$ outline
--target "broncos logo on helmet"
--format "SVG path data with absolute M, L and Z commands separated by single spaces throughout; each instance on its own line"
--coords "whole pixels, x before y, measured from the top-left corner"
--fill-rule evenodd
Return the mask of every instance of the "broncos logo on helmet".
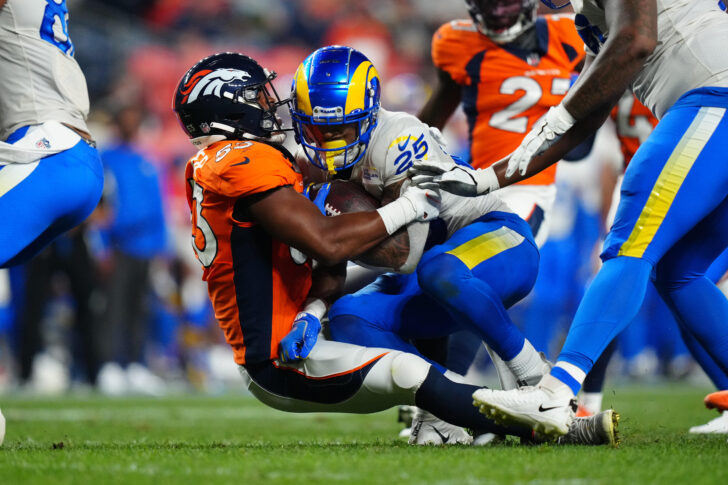
M 221 91 L 222 87 L 234 80 L 246 81 L 251 78 L 251 75 L 245 71 L 234 69 L 219 69 L 215 71 L 204 70 L 198 73 L 190 79 L 181 92 L 185 95 L 182 103 L 193 102 L 200 96 L 213 95 L 221 98 Z

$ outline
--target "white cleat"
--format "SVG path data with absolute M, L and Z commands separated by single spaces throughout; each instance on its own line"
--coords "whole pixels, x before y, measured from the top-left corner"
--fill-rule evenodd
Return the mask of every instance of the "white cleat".
M 419 409 L 413 420 L 411 435 L 408 442 L 413 445 L 440 445 L 463 444 L 471 444 L 473 440 L 472 436 L 463 428 L 448 423 L 438 418 L 426 411 Z
M 728 411 L 725 411 L 704 425 L 694 426 L 689 429 L 690 434 L 728 434 Z
M 498 391 L 485 388 L 473 392 L 473 403 L 485 416 L 502 425 L 519 424 L 530 426 L 536 432 L 546 436 L 553 437 L 567 434 L 571 423 L 575 417 L 576 400 L 568 388 L 564 386 L 564 392 L 555 393 L 542 387 L 535 387 L 530 386 L 508 391 Z

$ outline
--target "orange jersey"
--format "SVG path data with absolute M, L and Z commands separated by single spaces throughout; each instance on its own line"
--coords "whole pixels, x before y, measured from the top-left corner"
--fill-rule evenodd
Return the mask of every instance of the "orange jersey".
M 651 133 L 658 121 L 648 108 L 643 105 L 631 92 L 627 92 L 622 97 L 617 105 L 613 109 L 610 114 L 615 123 L 616 128 L 616 132 L 620 142 L 620 146 L 624 159 L 625 169 L 641 144 Z
M 498 45 L 477 30 L 471 20 L 456 20 L 441 26 L 433 36 L 432 53 L 434 65 L 449 74 L 455 82 L 462 86 L 462 105 L 468 121 L 470 136 L 470 163 L 477 168 L 485 168 L 513 152 L 531 128 L 550 108 L 560 102 L 570 87 L 572 73 L 584 56 L 583 43 L 570 16 L 547 16 L 538 18 L 535 25 L 538 41 L 536 52 L 527 52 L 508 45 Z M 554 183 L 556 164 L 520 183 L 545 185 Z
M 282 152 L 267 144 L 250 141 L 231 141 L 227 140 L 214 143 L 189 160 L 186 167 L 187 197 L 192 216 L 193 247 L 204 270 L 203 279 L 208 283 L 208 293 L 213 305 L 216 318 L 234 352 L 235 361 L 239 364 L 259 362 L 277 358 L 279 341 L 290 331 L 296 314 L 301 308 L 311 286 L 311 262 L 299 252 L 273 238 L 247 215 L 246 198 L 282 186 L 292 186 L 299 192 L 303 191 L 301 176 Z

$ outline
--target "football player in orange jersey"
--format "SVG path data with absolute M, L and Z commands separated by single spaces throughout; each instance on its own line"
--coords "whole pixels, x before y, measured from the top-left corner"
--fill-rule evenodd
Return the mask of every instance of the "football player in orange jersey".
M 319 336 L 320 321 L 342 281 L 341 266 L 327 266 L 359 255 L 410 222 L 429 220 L 438 215 L 438 206 L 431 192 L 407 189 L 399 198 L 375 211 L 325 217 L 302 193 L 302 180 L 291 157 L 280 144 L 282 131 L 274 110 L 282 104 L 270 81 L 275 76 L 246 55 L 225 52 L 203 59 L 184 75 L 175 93 L 174 108 L 186 133 L 200 150 L 186 165 L 187 196 L 192 214 L 192 245 L 204 270 L 203 276 L 218 320 L 250 391 L 262 402 L 274 408 L 295 412 L 331 411 L 340 412 L 375 412 L 400 404 L 414 404 L 455 425 L 504 434 L 531 436 L 520 427 L 500 428 L 471 406 L 471 395 L 478 387 L 453 382 L 420 357 L 404 352 L 329 341 Z M 320 263 L 314 270 L 311 257 Z
M 455 20 L 442 25 L 432 37 L 432 58 L 438 74 L 438 81 L 432 95 L 418 115 L 423 122 L 441 129 L 461 103 L 468 122 L 470 143 L 470 162 L 473 167 L 484 169 L 514 151 L 531 127 L 553 106 L 559 103 L 570 87 L 572 74 L 584 59 L 583 45 L 570 16 L 559 15 L 536 17 L 537 0 L 466 0 L 472 20 Z M 538 174 L 497 193 L 520 216 L 528 222 L 539 247 L 545 242 L 548 231 L 549 214 L 555 198 L 555 181 L 556 165 Z

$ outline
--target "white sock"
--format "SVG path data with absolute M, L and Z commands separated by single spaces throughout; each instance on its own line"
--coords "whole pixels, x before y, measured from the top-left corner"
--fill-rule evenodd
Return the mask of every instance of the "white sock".
M 518 381 L 525 381 L 530 385 L 535 384 L 534 380 L 537 382 L 543 375 L 545 371 L 544 361 L 542 360 L 541 356 L 527 339 L 526 339 L 520 352 L 512 359 L 505 362 L 508 367 L 516 377 Z
M 554 377 L 550 374 L 545 374 L 538 384 L 538 387 L 545 389 L 558 396 L 573 396 L 573 392 L 571 388 L 558 379 Z
M 580 405 L 590 412 L 597 415 L 601 410 L 602 402 L 603 398 L 603 394 L 599 392 L 582 392 L 579 396 L 579 401 Z

